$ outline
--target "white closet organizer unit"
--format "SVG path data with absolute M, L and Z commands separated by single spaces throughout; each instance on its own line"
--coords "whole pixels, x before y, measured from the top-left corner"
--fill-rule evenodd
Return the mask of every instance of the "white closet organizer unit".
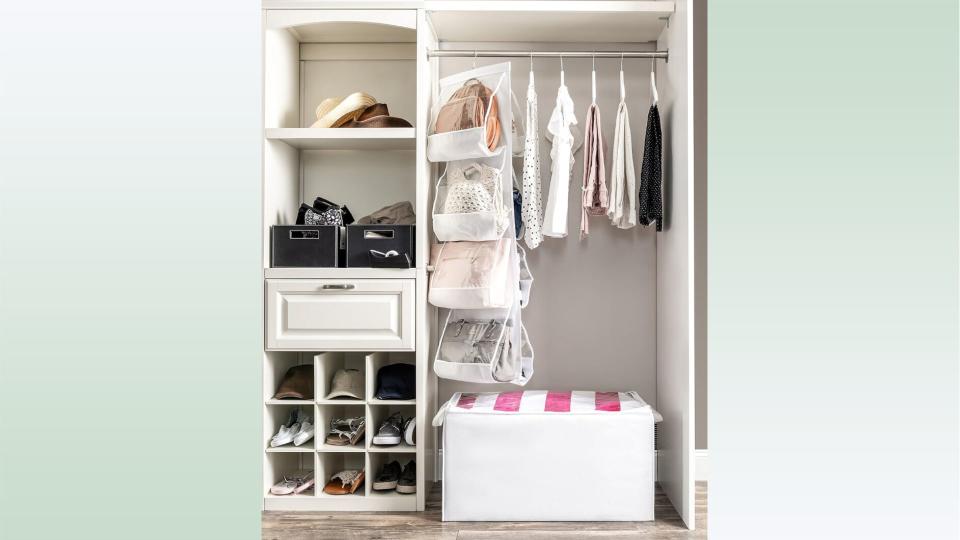
M 647 231 L 652 269 L 649 317 L 640 335 L 651 335 L 649 395 L 641 394 L 664 418 L 658 425 L 657 479 L 687 525 L 694 524 L 694 325 L 697 293 L 694 278 L 694 196 L 693 155 L 692 72 L 692 1 L 366 1 L 264 0 L 263 39 L 264 104 L 263 181 L 264 353 L 263 374 L 264 508 L 270 510 L 423 510 L 440 455 L 438 431 L 429 427 L 434 412 L 455 391 L 509 390 L 438 380 L 430 370 L 442 320 L 427 300 L 427 259 L 432 242 L 431 210 L 440 168 L 426 160 L 430 108 L 441 76 L 472 66 L 513 60 L 515 73 L 526 71 L 528 60 L 517 50 L 568 52 L 567 57 L 613 56 L 620 51 L 667 51 L 669 58 L 655 61 L 663 135 L 664 232 Z M 348 268 L 276 269 L 269 267 L 270 225 L 293 224 L 298 205 L 320 195 L 348 206 L 357 217 L 398 200 L 413 201 L 417 216 L 415 269 L 404 270 Z M 311 129 L 313 110 L 324 97 L 363 91 L 388 104 L 392 115 L 407 119 L 415 127 L 403 129 Z M 377 403 L 372 398 L 372 379 L 378 366 L 395 361 L 416 363 L 417 399 L 402 403 Z M 305 408 L 318 419 L 313 448 L 267 449 L 267 442 L 293 406 Z M 369 444 L 378 422 L 397 409 L 417 416 L 416 446 L 380 449 Z M 368 488 L 381 465 L 392 458 L 417 461 L 417 494 L 377 493 Z M 314 364 L 317 400 L 290 403 L 271 399 L 279 378 L 290 365 Z M 328 418 L 354 412 L 366 415 L 368 435 L 363 446 L 346 450 L 322 445 Z M 339 365 L 363 369 L 367 385 L 365 399 L 347 403 L 323 401 L 326 380 Z M 269 489 L 288 469 L 314 468 L 318 487 L 307 496 L 270 496 Z M 343 467 L 366 469 L 367 485 L 352 496 L 327 496 L 321 490 L 330 474 Z M 647 100 L 633 105 L 634 160 L 639 178 Z M 580 377 L 540 382 L 535 374 L 525 390 L 614 390 L 610 388 L 582 388 Z M 550 310 L 549 295 L 566 293 L 545 287 L 555 276 L 538 282 L 530 310 Z M 543 84 L 537 73 L 541 117 L 550 115 L 556 87 Z M 574 224 L 567 239 L 548 238 L 544 245 L 563 243 L 566 250 L 590 249 L 577 241 Z M 549 184 L 549 153 L 540 152 L 545 203 Z M 579 215 L 580 190 L 572 187 L 569 219 Z M 518 77 L 512 88 L 522 104 L 527 82 Z M 556 60 L 537 59 L 537 69 L 559 69 Z M 575 97 L 581 131 L 587 103 Z M 565 318 L 602 317 L 604 313 L 562 313 Z M 602 73 L 604 88 L 612 88 L 616 71 Z M 613 117 L 616 101 L 603 103 L 604 117 Z M 577 154 L 572 183 L 579 181 L 582 158 Z M 537 352 L 540 367 L 559 360 Z M 530 332 L 535 346 L 553 338 Z M 594 216 L 591 229 L 613 227 Z M 543 277 L 533 257 L 531 272 Z M 473 59 L 463 57 L 463 50 L 476 51 Z

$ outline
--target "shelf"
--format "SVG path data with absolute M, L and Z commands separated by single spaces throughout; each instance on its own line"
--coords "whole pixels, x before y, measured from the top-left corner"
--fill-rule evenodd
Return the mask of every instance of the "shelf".
M 602 1 L 590 2 L 568 1 L 488 1 L 428 1 L 428 15 L 440 41 L 487 42 L 569 42 L 592 43 L 642 43 L 656 41 L 665 27 L 668 19 L 675 11 L 674 1 Z
M 371 444 L 371 446 L 367 450 L 372 453 L 416 453 L 416 446 L 409 445 L 403 442 L 401 444 L 392 446 L 380 446 Z
M 331 453 L 363 453 L 365 450 L 362 443 L 356 445 L 344 446 L 332 445 L 324 443 L 317 448 L 316 452 Z
M 319 399 L 315 402 L 319 405 L 357 405 L 357 406 L 366 404 L 365 400 L 345 399 Z
M 334 150 L 414 150 L 416 145 L 415 128 L 265 128 L 265 135 L 268 140 L 278 140 L 300 149 Z
M 264 272 L 265 279 L 414 279 L 416 275 L 416 268 L 404 269 L 358 268 L 266 268 Z
M 332 495 L 322 491 L 323 487 L 321 487 L 317 495 L 317 497 L 328 499 L 360 498 L 365 497 L 365 485 L 358 486 L 357 492 L 340 495 Z M 366 477 L 363 482 L 366 483 Z
M 416 399 L 408 400 L 386 400 L 372 399 L 367 401 L 367 404 L 372 405 L 388 406 L 389 405 L 416 405 Z
M 393 498 L 402 499 L 411 497 L 415 499 L 417 495 L 414 493 L 410 494 L 398 493 L 395 489 L 387 490 L 376 491 L 371 489 L 369 496 L 377 498 Z
M 271 405 L 302 406 L 306 406 L 313 405 L 314 401 L 312 400 L 284 399 L 274 399 L 272 398 L 265 401 L 266 405 Z
M 268 446 L 266 449 L 266 453 L 309 453 L 314 452 L 314 440 L 313 439 L 299 446 L 294 446 L 293 443 L 289 443 L 283 446 L 273 447 Z
M 269 492 L 269 488 L 264 498 L 281 499 L 286 499 L 307 498 L 311 499 L 315 497 L 315 492 L 314 488 L 312 488 L 298 494 L 280 495 L 276 495 Z

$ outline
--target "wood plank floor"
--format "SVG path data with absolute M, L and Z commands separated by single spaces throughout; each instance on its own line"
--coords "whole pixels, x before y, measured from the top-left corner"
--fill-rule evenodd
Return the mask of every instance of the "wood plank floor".
M 696 488 L 696 531 L 688 531 L 658 485 L 655 500 L 656 521 L 650 522 L 441 522 L 440 485 L 435 485 L 428 498 L 425 512 L 384 513 L 374 512 L 335 513 L 266 511 L 262 513 L 262 539 L 267 540 L 294 540 L 307 539 L 356 540 L 390 539 L 495 540 L 512 538 L 535 539 L 571 539 L 582 538 L 670 540 L 707 539 L 707 483 L 698 481 Z

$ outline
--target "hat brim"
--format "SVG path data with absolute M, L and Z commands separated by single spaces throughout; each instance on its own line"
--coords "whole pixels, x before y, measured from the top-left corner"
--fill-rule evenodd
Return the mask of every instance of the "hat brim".
M 348 390 L 339 390 L 331 392 L 327 395 L 325 399 L 333 399 L 339 397 L 348 397 L 356 399 L 362 399 L 362 397 L 356 393 Z
M 308 397 L 304 394 L 300 392 L 288 391 L 280 392 L 276 393 L 273 399 L 299 399 L 297 400 L 313 399 L 312 396 Z
M 344 123 L 354 119 L 364 110 L 372 105 L 376 104 L 376 99 L 369 95 L 361 92 L 357 92 L 348 96 L 340 102 L 331 110 L 316 121 L 311 127 L 322 128 L 338 127 Z

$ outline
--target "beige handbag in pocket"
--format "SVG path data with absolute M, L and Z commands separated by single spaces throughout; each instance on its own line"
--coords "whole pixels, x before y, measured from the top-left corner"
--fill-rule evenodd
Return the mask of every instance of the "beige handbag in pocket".
M 500 140 L 501 130 L 499 119 L 499 108 L 497 99 L 491 90 L 477 79 L 469 79 L 450 98 L 439 110 L 435 124 L 434 133 L 444 133 L 482 127 L 486 121 L 485 141 L 488 149 L 492 151 L 496 148 Z

